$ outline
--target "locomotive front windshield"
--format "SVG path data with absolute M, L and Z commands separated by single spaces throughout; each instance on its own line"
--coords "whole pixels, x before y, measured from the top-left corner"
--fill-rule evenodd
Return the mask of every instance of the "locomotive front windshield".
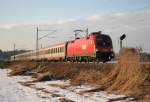
M 110 38 L 107 36 L 98 36 L 96 40 L 97 47 L 98 46 L 112 46 L 112 42 Z

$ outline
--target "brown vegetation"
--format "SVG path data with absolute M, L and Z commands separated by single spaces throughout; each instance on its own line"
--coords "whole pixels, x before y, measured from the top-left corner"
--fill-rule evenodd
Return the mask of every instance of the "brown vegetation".
M 58 99 L 61 101 L 59 102 L 76 102 L 69 99 L 63 98 Z
M 150 65 L 144 65 L 140 64 L 139 60 L 140 60 L 138 51 L 134 49 L 130 48 L 125 48 L 127 49 L 122 49 L 119 54 L 118 62 L 114 69 L 105 77 L 100 81 L 100 84 L 103 85 L 104 88 L 110 91 L 111 91 L 123 94 L 134 96 L 137 98 L 143 99 L 145 96 L 150 94 L 150 76 Z
M 38 78 L 33 82 L 41 81 L 44 81 L 54 79 L 71 79 L 72 84 L 75 85 L 79 85 L 87 83 L 93 85 L 101 85 L 99 89 L 103 90 L 103 89 L 120 94 L 124 94 L 129 96 L 133 96 L 140 99 L 145 101 L 150 100 L 150 65 L 146 64 L 140 64 L 139 60 L 140 60 L 139 54 L 138 51 L 132 48 L 125 48 L 120 51 L 117 64 L 105 63 L 107 64 L 92 64 L 88 63 L 84 64 L 78 63 L 60 63 L 58 62 L 42 63 L 35 64 L 35 62 L 15 62 L 9 63 L 7 67 L 8 67 L 12 69 L 12 73 L 11 71 L 10 75 L 24 75 L 27 71 L 31 71 L 34 78 Z
M 36 69 L 36 64 L 31 62 L 15 62 L 10 64 L 9 63 L 9 67 L 12 71 L 8 74 L 11 76 L 16 75 L 27 75 L 31 74 L 31 70 Z

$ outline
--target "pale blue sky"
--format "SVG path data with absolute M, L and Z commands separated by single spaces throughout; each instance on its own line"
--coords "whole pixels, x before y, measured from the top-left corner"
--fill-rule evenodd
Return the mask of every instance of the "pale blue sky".
M 6 22 L 11 21 L 36 21 L 49 20 L 49 19 L 53 20 L 71 18 L 75 18 L 73 19 L 79 18 L 77 19 L 81 18 L 95 14 L 99 14 L 98 13 L 102 14 L 116 12 L 130 11 L 144 9 L 149 9 L 150 7 L 150 0 L 0 0 L 0 21 Z
M 13 43 L 15 43 L 18 49 L 35 49 L 35 43 L 36 27 L 38 26 L 42 29 L 58 29 L 55 39 L 50 38 L 46 38 L 39 42 L 44 45 L 42 46 L 47 46 L 54 43 L 62 41 L 68 40 L 70 36 L 73 36 L 73 30 L 78 29 L 82 29 L 89 28 L 89 32 L 102 30 L 103 32 L 108 34 L 112 37 L 115 51 L 119 51 L 118 38 L 122 33 L 126 33 L 127 37 L 123 44 L 126 46 L 132 46 L 130 47 L 142 46 L 144 51 L 150 52 L 150 47 L 148 43 L 150 36 L 149 31 L 150 33 L 150 0 L 0 0 L 0 49 L 5 50 L 9 50 L 13 49 Z

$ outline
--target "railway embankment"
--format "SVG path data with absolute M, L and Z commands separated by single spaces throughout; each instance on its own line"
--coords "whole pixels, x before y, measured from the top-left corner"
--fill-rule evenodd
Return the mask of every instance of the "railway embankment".
M 106 63 L 102 64 L 84 63 L 70 63 L 50 62 L 49 63 L 43 62 L 37 62 L 39 63 L 34 62 L 24 61 L 8 62 L 4 62 L 0 64 L 2 66 L 6 66 L 4 67 L 9 68 L 12 70 L 9 74 L 10 76 L 17 75 L 30 75 L 35 78 L 32 82 L 36 82 L 43 81 L 58 79 L 60 80 L 63 79 L 70 80 L 72 85 L 81 85 L 83 84 L 98 85 L 102 87 L 95 91 L 104 90 L 117 94 L 122 94 L 126 95 L 130 97 L 134 97 L 136 99 L 134 100 L 139 100 L 147 102 L 149 102 L 150 98 L 150 65 L 148 64 L 140 64 L 139 59 L 140 61 L 139 54 L 136 49 L 130 48 L 125 48 L 120 51 L 118 59 L 118 63 Z

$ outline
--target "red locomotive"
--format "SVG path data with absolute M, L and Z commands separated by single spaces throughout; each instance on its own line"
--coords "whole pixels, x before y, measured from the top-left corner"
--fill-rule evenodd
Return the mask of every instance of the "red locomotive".
M 34 50 L 29 52 L 17 55 L 15 56 L 16 60 L 37 60 L 37 52 L 38 54 L 38 60 L 44 60 L 42 59 L 50 60 L 54 60 L 75 61 L 100 61 L 105 62 L 110 60 L 115 57 L 114 56 L 112 42 L 111 38 L 107 35 L 103 34 L 100 33 L 102 32 L 94 32 L 92 33 L 86 37 L 84 37 L 76 38 L 75 40 L 53 45 L 46 48 L 39 49 L 38 51 Z M 11 60 L 13 60 L 14 56 L 13 55 Z
M 103 62 L 111 60 L 114 56 L 112 43 L 111 38 L 107 35 L 101 34 L 101 32 L 95 32 L 90 35 L 86 37 L 80 38 L 78 38 L 72 41 L 68 42 L 67 47 L 67 59 L 71 60 L 80 61 L 103 61 Z

